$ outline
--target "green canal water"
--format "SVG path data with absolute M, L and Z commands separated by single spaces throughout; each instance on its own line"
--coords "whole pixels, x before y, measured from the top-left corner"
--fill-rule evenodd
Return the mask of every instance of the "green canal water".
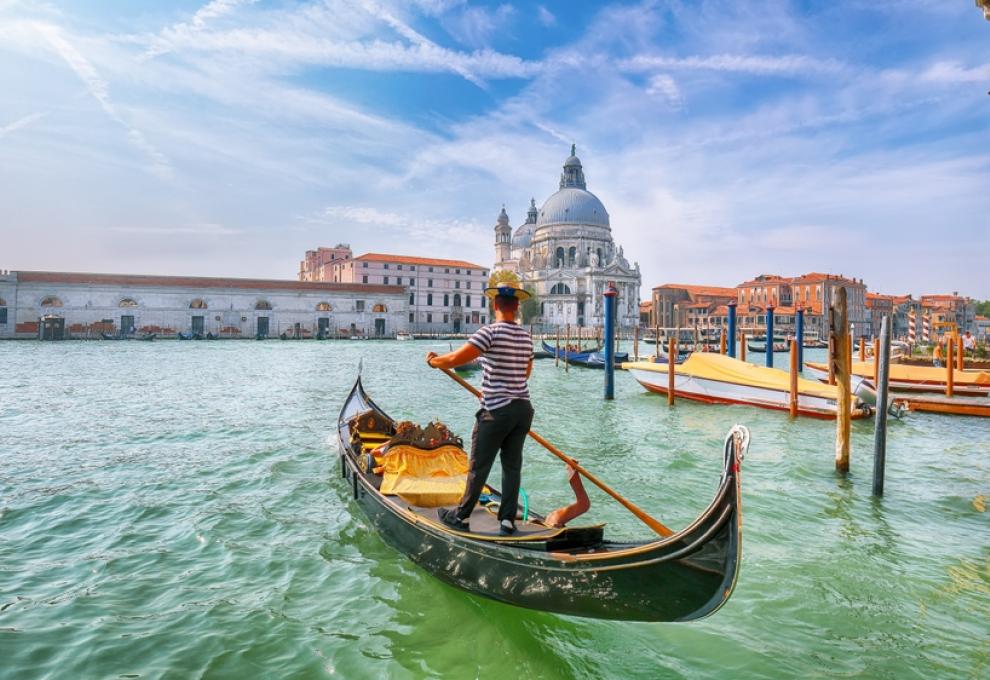
M 467 436 L 475 407 L 467 393 L 421 361 L 426 350 L 442 351 L 447 343 L 267 342 L 0 343 L 0 676 L 7 678 L 221 677 L 462 678 L 785 678 L 789 677 L 990 678 L 990 513 L 980 512 L 973 498 L 990 492 L 990 422 L 915 413 L 890 424 L 886 497 L 871 498 L 872 423 L 853 423 L 852 473 L 846 479 L 833 473 L 834 424 L 742 407 L 714 407 L 681 402 L 669 410 L 663 398 L 645 393 L 627 374 L 616 374 L 616 401 L 602 402 L 602 372 L 555 369 L 552 361 L 538 361 L 531 384 L 537 413 L 534 427 L 669 526 L 682 527 L 706 507 L 718 482 L 722 437 L 734 422 L 749 425 L 754 440 L 743 468 L 743 562 L 736 591 L 726 606 L 711 618 L 691 624 L 637 624 L 569 618 L 524 610 L 470 596 L 438 582 L 384 544 L 366 524 L 339 476 L 335 450 L 328 442 L 337 412 L 363 357 L 366 388 L 393 415 L 422 421 L 439 416 Z M 533 506 L 547 510 L 569 499 L 563 465 L 528 443 L 523 481 Z M 592 516 L 619 537 L 645 537 L 649 530 L 594 488 Z

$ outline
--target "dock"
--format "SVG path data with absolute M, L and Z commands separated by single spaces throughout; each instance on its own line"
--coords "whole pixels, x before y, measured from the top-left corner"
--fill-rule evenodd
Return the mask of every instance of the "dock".
M 990 418 L 990 399 L 959 396 L 948 397 L 943 395 L 931 394 L 892 393 L 893 400 L 904 404 L 909 411 L 914 411 Z

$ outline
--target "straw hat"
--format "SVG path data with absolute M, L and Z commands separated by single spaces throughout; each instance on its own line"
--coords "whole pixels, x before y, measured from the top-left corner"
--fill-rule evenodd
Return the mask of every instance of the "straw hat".
M 519 283 L 513 282 L 502 282 L 497 286 L 489 287 L 484 290 L 485 295 L 489 298 L 501 297 L 514 298 L 520 301 L 525 301 L 531 297 L 530 293 L 523 289 Z

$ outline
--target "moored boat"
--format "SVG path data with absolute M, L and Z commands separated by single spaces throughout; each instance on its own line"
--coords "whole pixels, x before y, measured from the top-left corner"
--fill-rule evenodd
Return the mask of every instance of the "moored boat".
M 891 363 L 889 367 L 889 386 L 891 390 L 907 392 L 945 392 L 947 384 L 947 368 L 930 367 Z M 953 392 L 960 395 L 990 397 L 990 372 L 959 371 L 953 368 Z M 873 362 L 852 362 L 852 374 L 872 382 L 875 368 Z M 828 381 L 828 364 L 805 362 L 805 369 L 821 380 Z
M 396 333 L 396 340 L 403 341 L 409 341 L 414 339 L 411 333 L 404 331 L 400 331 Z
M 789 410 L 790 392 L 790 377 L 787 372 L 758 366 L 726 356 L 712 353 L 694 353 L 682 364 L 675 366 L 674 389 L 676 396 L 707 403 L 748 405 L 775 410 Z M 838 391 L 835 386 L 824 385 L 816 381 L 798 378 L 798 413 L 821 418 L 836 418 Z M 649 362 L 627 362 L 622 365 L 649 391 L 666 394 L 668 390 L 668 365 Z M 854 394 L 851 403 L 851 417 L 855 419 L 872 416 L 872 409 Z
M 740 468 L 750 437 L 745 427 L 735 426 L 726 437 L 720 483 L 712 501 L 699 517 L 682 530 L 665 537 L 639 542 L 606 540 L 603 525 L 555 528 L 542 525 L 542 517 L 534 513 L 528 521 L 518 521 L 515 535 L 499 536 L 493 516 L 479 504 L 470 518 L 471 531 L 463 532 L 449 528 L 437 519 L 436 508 L 415 505 L 399 496 L 382 493 L 383 477 L 363 461 L 367 456 L 362 423 L 368 418 L 394 428 L 395 422 L 367 396 L 358 378 L 337 417 L 337 437 L 343 476 L 349 481 L 350 492 L 372 526 L 386 542 L 437 578 L 466 591 L 518 606 L 568 615 L 620 620 L 653 621 L 688 621 L 711 615 L 727 601 L 735 586 L 741 555 Z M 501 500 L 497 490 L 491 489 L 490 502 Z

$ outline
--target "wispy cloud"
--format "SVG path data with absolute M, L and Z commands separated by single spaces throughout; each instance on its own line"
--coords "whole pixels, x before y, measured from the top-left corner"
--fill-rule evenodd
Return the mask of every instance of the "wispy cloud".
M 259 0 L 212 0 L 197 10 L 188 23 L 175 24 L 162 30 L 161 34 L 147 50 L 144 57 L 149 58 L 165 54 L 171 51 L 174 39 L 178 36 L 192 36 L 204 30 L 210 22 L 231 14 L 239 7 L 256 3 Z
M 458 12 L 447 15 L 442 20 L 442 26 L 459 42 L 473 48 L 488 47 L 498 32 L 505 29 L 516 14 L 515 8 L 507 4 L 503 4 L 493 9 L 474 6 L 465 8 Z
M 47 112 L 39 112 L 24 116 L 6 125 L 0 127 L 0 139 L 12 132 L 27 126 L 34 122 L 43 118 L 47 115 Z
M 166 157 L 152 144 L 147 139 L 141 131 L 131 126 L 120 114 L 110 99 L 108 82 L 103 80 L 91 63 L 64 37 L 59 29 L 51 24 L 38 23 L 34 25 L 37 31 L 66 63 L 84 84 L 91 95 L 110 118 L 125 128 L 127 137 L 133 146 L 141 151 L 149 161 L 148 170 L 163 179 L 171 178 L 173 173 L 171 165 Z
M 676 82 L 669 74 L 658 74 L 651 77 L 646 90 L 647 95 L 659 96 L 663 97 L 670 105 L 673 109 L 680 109 L 683 104 L 683 99 L 679 88 Z
M 556 25 L 557 19 L 555 15 L 543 5 L 539 5 L 537 8 L 537 19 L 544 27 L 551 27 Z
M 791 76 L 798 75 L 834 75 L 848 70 L 846 65 L 836 59 L 820 59 L 804 55 L 794 55 L 772 56 L 737 54 L 723 54 L 708 56 L 671 57 L 648 55 L 639 55 L 619 62 L 618 67 L 623 70 L 633 72 L 641 72 L 662 69 L 682 69 L 705 70 L 750 74 Z

